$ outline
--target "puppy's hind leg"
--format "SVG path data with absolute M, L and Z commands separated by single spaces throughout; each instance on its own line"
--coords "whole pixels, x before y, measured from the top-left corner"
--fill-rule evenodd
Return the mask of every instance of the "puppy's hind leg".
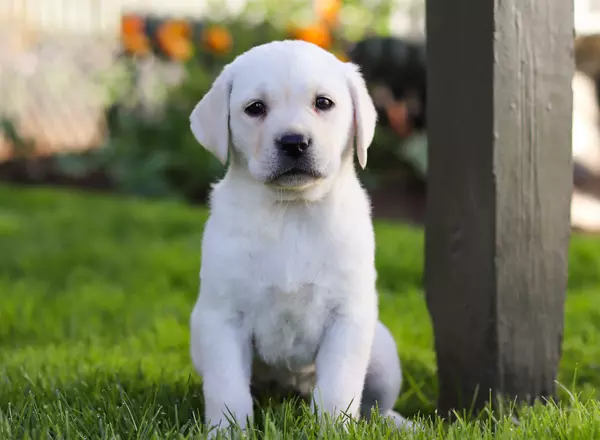
M 401 367 L 396 344 L 390 332 L 382 323 L 378 321 L 376 329 L 371 355 L 365 382 L 361 404 L 361 416 L 369 420 L 373 409 L 377 407 L 382 417 L 390 417 L 398 427 L 406 428 L 411 427 L 412 423 L 405 419 L 392 409 L 400 391 L 402 379 Z

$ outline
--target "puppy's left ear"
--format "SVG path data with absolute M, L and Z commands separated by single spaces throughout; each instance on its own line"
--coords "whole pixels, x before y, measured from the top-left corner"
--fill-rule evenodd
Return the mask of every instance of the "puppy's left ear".
M 211 88 L 197 104 L 190 115 L 190 128 L 197 141 L 206 149 L 215 155 L 220 161 L 224 165 L 227 161 L 229 146 L 229 126 L 230 108 L 229 103 L 232 84 L 232 77 L 230 65 L 227 65 L 213 83 Z
M 377 113 L 373 102 L 368 90 L 364 79 L 357 65 L 353 63 L 346 63 L 347 80 L 352 99 L 354 114 L 354 130 L 356 141 L 356 152 L 360 166 L 364 169 L 367 163 L 367 151 L 374 137 L 377 120 Z

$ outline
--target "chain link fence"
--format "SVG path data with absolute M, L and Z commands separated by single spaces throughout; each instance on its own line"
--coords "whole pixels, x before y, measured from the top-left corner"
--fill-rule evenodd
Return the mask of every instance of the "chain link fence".
M 103 140 L 104 122 L 103 111 L 109 98 L 102 78 L 112 66 L 118 50 L 117 34 L 107 26 L 105 16 L 99 8 L 103 2 L 96 0 L 61 1 L 1 0 L 0 5 L 0 116 L 5 124 L 9 120 L 21 139 L 32 142 L 37 152 L 44 154 L 66 149 L 85 149 L 99 144 Z M 0 160 L 10 156 L 13 145 L 9 145 L 8 135 L 0 138 Z
M 123 72 L 123 64 L 120 60 L 120 19 L 123 12 L 132 11 L 165 15 L 195 15 L 192 2 L 172 1 L 164 11 L 165 2 L 150 0 L 0 0 L 0 118 L 5 126 L 8 120 L 23 141 L 34 144 L 36 154 L 46 155 L 59 151 L 85 150 L 100 145 L 105 137 L 105 110 L 117 99 L 113 92 L 119 81 L 119 74 Z M 150 95 L 157 89 L 157 83 L 171 83 L 179 77 L 179 68 L 154 60 L 147 60 L 139 66 L 139 87 Z M 9 158 L 14 150 L 8 136 L 0 133 L 0 161 Z M 165 70 L 169 78 L 164 79 Z
M 5 54 L 0 61 L 0 112 L 3 119 L 12 121 L 21 136 L 34 142 L 37 152 L 47 153 L 63 149 L 84 149 L 97 145 L 102 141 L 104 126 L 104 110 L 109 100 L 108 91 L 102 80 L 112 66 L 119 45 L 112 39 L 89 36 L 62 36 L 42 33 L 36 35 L 35 41 L 28 42 L 26 48 L 7 50 L 0 46 L 0 53 Z M 10 150 L 5 138 L 0 154 L 6 156 Z M 0 36 L 1 41 L 10 41 Z

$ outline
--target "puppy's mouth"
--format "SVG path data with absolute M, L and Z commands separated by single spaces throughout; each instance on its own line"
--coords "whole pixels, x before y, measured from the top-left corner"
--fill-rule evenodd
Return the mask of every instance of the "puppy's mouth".
M 296 167 L 291 167 L 272 174 L 267 180 L 268 183 L 273 185 L 292 189 L 295 188 L 304 187 L 323 177 L 323 175 L 315 170 L 308 168 L 308 169 Z
M 320 177 L 320 175 L 312 170 L 306 170 L 299 168 L 291 168 L 281 173 L 277 176 L 277 178 L 294 176 L 307 176 L 316 178 Z

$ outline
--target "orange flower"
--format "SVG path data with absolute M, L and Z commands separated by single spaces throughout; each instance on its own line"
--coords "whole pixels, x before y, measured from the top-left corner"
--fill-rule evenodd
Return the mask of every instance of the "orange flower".
M 143 18 L 133 15 L 124 15 L 121 19 L 121 32 L 122 36 L 125 35 L 130 35 L 144 33 L 144 29 L 145 27 Z
M 150 43 L 147 36 L 145 34 L 145 26 L 144 21 L 141 17 L 130 15 L 124 15 L 121 20 L 121 41 L 125 50 L 130 53 L 140 55 L 149 53 L 151 50 Z
M 175 35 L 183 37 L 190 37 L 192 32 L 190 23 L 184 20 L 169 20 L 161 25 L 158 31 L 159 35 L 161 33 L 175 36 Z
M 181 61 L 187 61 L 193 54 L 193 46 L 190 39 L 191 33 L 191 27 L 189 23 L 183 20 L 172 20 L 166 22 L 160 26 L 157 32 L 157 41 L 160 48 L 171 58 Z
M 171 58 L 178 61 L 186 61 L 190 59 L 194 54 L 194 48 L 192 42 L 187 39 L 181 38 L 173 39 L 169 44 L 169 50 L 168 52 Z
M 295 28 L 292 32 L 293 37 L 297 39 L 303 40 L 317 45 L 325 49 L 327 49 L 331 46 L 332 42 L 332 38 L 328 28 L 321 24 L 315 24 L 299 28 Z
M 328 26 L 332 26 L 337 24 L 342 5 L 342 0 L 314 0 L 314 6 L 316 14 L 319 20 Z
M 207 28 L 202 32 L 202 39 L 206 48 L 212 52 L 219 54 L 224 54 L 229 52 L 233 44 L 233 40 L 231 35 L 227 28 L 215 25 Z

